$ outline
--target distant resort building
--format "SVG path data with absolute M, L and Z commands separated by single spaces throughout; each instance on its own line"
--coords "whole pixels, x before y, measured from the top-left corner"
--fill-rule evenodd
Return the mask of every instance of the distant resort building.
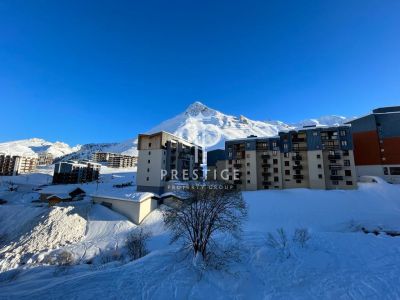
M 350 125 L 334 127 L 308 127 L 298 130 L 294 130 L 287 132 L 280 132 L 279 136 L 262 138 L 253 136 L 242 139 L 225 141 L 225 159 L 212 161 L 211 171 L 216 170 L 218 180 L 225 180 L 243 190 L 300 188 L 323 189 L 352 189 L 357 187 L 357 177 L 355 167 Z M 207 175 L 208 180 L 214 177 L 209 171 Z
M 38 166 L 45 166 L 50 165 L 52 164 L 54 160 L 54 156 L 50 153 L 46 152 L 40 152 L 38 155 Z
M 379 176 L 392 183 L 400 183 L 400 105 L 393 107 L 387 107 L 375 109 L 372 113 L 348 122 L 352 128 L 356 168 L 359 176 L 370 175 Z
M 58 184 L 62 183 L 67 184 L 72 184 L 89 182 L 97 180 L 99 177 L 101 165 L 97 163 L 89 161 L 71 161 L 59 162 L 55 164 L 53 179 L 53 183 Z
M 33 172 L 36 168 L 38 162 L 37 158 L 34 157 L 10 155 L 4 154 L 0 154 L 0 175 L 3 176 L 17 176 L 15 175 L 25 174 Z
M 39 200 L 43 202 L 47 202 L 51 206 L 61 202 L 75 201 L 82 200 L 86 194 L 86 193 L 82 188 L 78 187 L 68 187 L 56 185 L 52 185 L 54 186 L 49 186 L 44 188 L 39 191 L 40 196 Z
M 137 164 L 137 157 L 135 156 L 126 155 L 114 153 L 106 152 L 97 152 L 93 154 L 93 161 L 100 163 L 108 167 L 113 168 L 126 168 L 135 167 Z
M 162 131 L 152 134 L 140 134 L 138 138 L 138 149 L 139 155 L 138 159 L 137 182 L 137 190 L 143 192 L 151 192 L 159 195 L 164 193 L 165 185 L 172 180 L 195 180 L 203 177 L 201 166 L 203 154 L 202 148 L 186 140 L 167 132 Z

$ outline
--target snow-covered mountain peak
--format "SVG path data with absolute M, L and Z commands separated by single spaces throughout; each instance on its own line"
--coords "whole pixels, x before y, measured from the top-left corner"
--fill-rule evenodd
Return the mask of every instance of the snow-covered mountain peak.
M 150 133 L 165 131 L 169 132 L 202 146 L 206 146 L 207 150 L 218 148 L 223 148 L 225 140 L 243 138 L 252 135 L 261 137 L 274 136 L 280 131 L 302 128 L 306 125 L 329 126 L 337 126 L 351 119 L 345 117 L 334 115 L 304 120 L 298 123 L 290 124 L 275 120 L 261 121 L 253 120 L 242 115 L 236 116 L 229 115 L 213 109 L 198 101 L 190 105 L 181 113 L 171 118 L 164 121 L 147 132 Z M 137 140 L 135 135 L 131 139 L 118 143 L 102 143 L 79 145 L 71 147 L 62 142 L 57 142 L 53 143 L 37 138 L 4 143 L 0 143 L 0 153 L 3 152 L 17 154 L 35 154 L 44 151 L 50 152 L 56 157 L 63 157 L 63 159 L 74 159 L 91 158 L 92 154 L 98 151 L 102 151 L 127 154 L 130 155 L 137 155 Z

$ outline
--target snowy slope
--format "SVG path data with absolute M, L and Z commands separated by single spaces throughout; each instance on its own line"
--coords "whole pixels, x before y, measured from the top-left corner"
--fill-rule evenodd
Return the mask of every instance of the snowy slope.
M 299 123 L 289 124 L 279 121 L 258 121 L 252 120 L 243 116 L 236 116 L 228 115 L 208 107 L 199 102 L 194 102 L 183 112 L 172 118 L 165 121 L 151 129 L 148 133 L 152 133 L 163 130 L 184 138 L 188 140 L 207 147 L 207 149 L 223 148 L 225 139 L 243 138 L 250 135 L 263 136 L 273 136 L 282 130 L 298 128 L 311 124 L 332 126 L 341 124 L 351 119 L 340 116 L 326 116 L 319 118 L 300 121 Z M 4 143 L 0 143 L 0 152 L 23 154 L 33 154 L 41 151 L 46 150 L 63 159 L 84 159 L 91 158 L 93 153 L 101 151 L 120 153 L 131 155 L 137 155 L 137 141 L 136 136 L 123 142 L 115 143 L 105 143 L 87 144 L 80 146 L 71 147 L 66 144 L 58 142 L 53 143 L 38 139 L 23 140 L 19 141 Z
M 28 156 L 36 156 L 37 153 L 46 151 L 51 154 L 55 157 L 58 157 L 75 152 L 79 150 L 81 146 L 79 145 L 72 147 L 65 143 L 61 142 L 49 142 L 42 139 L 34 138 L 30 139 L 8 142 L 0 143 L 0 153 L 4 153 L 8 154 Z
M 111 263 L 98 267 L 78 261 L 78 265 L 62 269 L 52 266 L 26 265 L 12 271 L 0 273 L 0 298 L 11 299 L 155 299 L 400 299 L 400 288 L 398 276 L 400 272 L 400 250 L 399 237 L 391 237 L 384 234 L 376 235 L 363 233 L 361 227 L 400 230 L 400 203 L 398 198 L 399 186 L 381 182 L 375 183 L 362 183 L 358 190 L 334 190 L 330 191 L 301 189 L 279 191 L 271 190 L 244 193 L 244 197 L 249 206 L 249 217 L 245 223 L 242 239 L 236 242 L 238 257 L 219 269 L 210 268 L 205 270 L 192 265 L 191 258 L 182 253 L 179 246 L 160 243 L 150 247 L 151 253 L 141 259 L 129 263 L 121 262 Z M 97 206 L 90 212 L 89 227 L 84 239 L 68 247 L 78 251 L 73 245 L 88 245 L 90 250 L 110 242 L 113 246 L 122 234 L 134 226 L 102 207 Z M 279 250 L 267 246 L 267 234 L 282 226 L 289 236 L 289 246 L 290 256 L 282 256 Z M 312 238 L 304 248 L 292 241 L 292 233 L 295 228 L 308 228 Z M 228 248 L 232 244 L 220 236 L 215 236 L 219 245 Z M 160 222 L 162 215 L 154 215 L 154 222 Z M 8 213 L 19 213 L 16 208 Z M 6 210 L 7 205 L 0 208 Z

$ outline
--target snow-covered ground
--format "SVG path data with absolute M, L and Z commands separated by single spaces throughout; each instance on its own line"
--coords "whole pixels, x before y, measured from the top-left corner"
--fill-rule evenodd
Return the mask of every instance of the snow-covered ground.
M 381 180 L 377 183 L 361 183 L 358 190 L 335 190 L 329 191 L 301 189 L 243 192 L 244 197 L 249 206 L 249 215 L 240 241 L 233 242 L 222 237 L 215 238 L 221 247 L 235 249 L 238 253 L 236 259 L 229 261 L 220 269 L 202 269 L 193 265 L 190 258 L 181 252 L 179 246 L 169 244 L 169 233 L 164 228 L 160 209 L 152 212 L 140 226 L 153 233 L 148 245 L 151 254 L 132 262 L 120 256 L 123 251 L 126 234 L 139 228 L 122 216 L 100 205 L 93 205 L 88 201 L 53 208 L 39 207 L 26 199 L 22 201 L 3 193 L 10 201 L 0 207 L 0 230 L 5 230 L 17 246 L 8 246 L 11 250 L 26 247 L 35 253 L 38 259 L 16 268 L 4 265 L 9 261 L 0 255 L 0 264 L 10 271 L 0 273 L 0 298 L 13 299 L 35 298 L 54 299 L 218 299 L 292 299 L 396 299 L 400 298 L 400 237 L 393 237 L 383 233 L 376 235 L 366 231 L 393 232 L 400 231 L 400 186 L 387 184 Z M 77 265 L 65 267 L 41 264 L 40 259 L 63 250 L 73 252 Z M 284 228 L 289 238 L 289 246 L 284 252 L 267 246 L 267 235 L 278 228 Z M 135 173 L 104 174 L 99 189 L 109 189 L 116 182 L 127 182 Z M 307 228 L 312 237 L 304 248 L 291 239 L 296 228 Z M 27 237 L 27 233 L 32 234 L 32 242 Z M 96 184 L 91 184 L 89 188 L 96 189 Z M 10 254 L 2 248 L 0 252 Z M 74 230 L 69 229 L 74 224 Z

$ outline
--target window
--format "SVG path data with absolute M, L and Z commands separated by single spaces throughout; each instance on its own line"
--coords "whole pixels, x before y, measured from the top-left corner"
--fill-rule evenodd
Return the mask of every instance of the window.
M 350 160 L 344 160 L 344 166 L 350 166 Z
M 277 156 L 277 151 L 273 150 L 275 151 L 272 151 L 272 155 L 275 156 Z
M 343 150 L 343 156 L 349 156 L 349 151 L 347 150 Z
M 318 168 L 321 169 L 322 167 L 322 165 L 320 164 L 318 164 Z
M 289 161 L 286 161 L 284 162 L 285 166 L 289 166 Z
M 228 155 L 230 157 L 232 157 L 232 152 L 229 152 Z M 231 159 L 230 162 L 231 164 Z
M 351 171 L 352 170 L 345 170 L 345 176 L 352 176 Z
M 232 168 L 231 167 L 227 169 L 229 170 L 227 171 L 232 172 Z
M 150 148 L 152 144 L 153 143 L 149 143 L 148 146 Z
M 250 175 L 250 171 L 247 171 L 247 175 Z
M 390 167 L 390 174 L 393 175 L 400 175 L 400 167 Z
M 274 173 L 278 173 L 278 168 L 274 168 L 273 171 Z
M 285 175 L 290 175 L 290 170 L 285 170 Z
M 345 130 L 341 130 L 340 132 L 340 136 L 346 136 L 346 131 Z
M 284 157 L 287 158 L 289 158 L 289 153 L 284 153 Z
M 148 161 L 149 165 L 151 161 L 149 159 Z
M 345 147 L 346 145 L 347 147 L 347 141 L 343 140 L 342 142 L 341 140 L 341 145 Z
M 331 170 L 331 175 L 338 175 L 338 174 L 337 170 Z
M 279 182 L 279 177 L 274 177 L 274 182 Z
M 301 183 L 301 180 L 296 180 L 296 183 L 299 184 Z
M 147 168 L 147 172 L 150 172 L 150 170 L 151 169 Z
M 339 185 L 339 182 L 337 180 L 333 180 L 332 183 L 332 185 Z
M 277 159 L 273 159 L 273 164 L 278 164 L 278 160 Z
M 317 159 L 320 159 L 321 157 L 321 155 L 319 154 L 317 154 Z
M 277 147 L 277 143 L 274 141 L 272 144 L 273 147 Z
M 229 160 L 228 163 L 231 164 L 232 164 L 232 160 Z
M 250 143 L 246 143 L 247 148 L 251 147 L 250 146 Z
M 288 144 L 285 143 L 284 145 L 284 149 L 287 150 L 288 148 Z
M 318 176 L 319 179 L 322 179 L 323 177 L 322 173 L 321 175 L 320 173 Z
M 149 150 L 148 155 L 151 155 L 151 151 L 150 152 Z
M 313 133 L 313 136 L 318 136 L 318 134 L 315 130 Z
M 246 162 L 246 166 L 250 166 L 250 165 L 249 161 L 247 164 Z
M 353 182 L 351 181 L 346 181 L 346 185 L 353 185 Z
M 229 180 L 232 180 L 232 175 L 229 175 Z
M 146 177 L 146 181 L 149 181 L 149 177 Z
M 247 180 L 247 183 L 250 184 L 250 180 Z

